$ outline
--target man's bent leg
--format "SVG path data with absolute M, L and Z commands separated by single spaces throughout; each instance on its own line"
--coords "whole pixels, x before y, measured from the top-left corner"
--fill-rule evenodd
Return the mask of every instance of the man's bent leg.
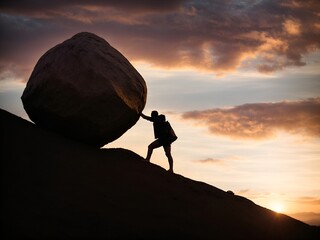
M 152 156 L 153 149 L 161 147 L 163 145 L 157 140 L 155 140 L 155 141 L 151 143 L 148 147 L 147 158 L 146 156 L 146 161 L 150 162 L 151 154 Z

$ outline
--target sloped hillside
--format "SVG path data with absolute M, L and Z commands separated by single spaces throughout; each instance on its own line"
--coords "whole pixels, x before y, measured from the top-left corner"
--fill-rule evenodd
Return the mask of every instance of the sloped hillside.
M 1 127 L 1 183 L 2 187 L 1 202 L 1 235 L 8 237 L 19 237 L 39 239 L 48 238 L 102 238 L 107 239 L 122 238 L 133 239 L 215 239 L 320 239 L 319 229 L 308 225 L 287 216 L 265 209 L 242 197 L 232 195 L 207 184 L 189 179 L 177 174 L 171 174 L 160 167 L 143 161 L 142 157 L 128 150 L 122 149 L 96 149 L 43 130 L 33 124 L 2 110 L 0 111 Z

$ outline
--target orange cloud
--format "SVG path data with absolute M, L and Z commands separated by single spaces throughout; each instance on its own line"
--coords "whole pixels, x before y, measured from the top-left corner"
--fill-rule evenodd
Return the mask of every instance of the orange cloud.
M 304 196 L 306 197 L 301 197 L 296 199 L 295 201 L 299 203 L 313 205 L 319 206 L 320 204 L 320 198 L 312 197 Z
M 218 135 L 222 135 L 239 139 L 262 139 L 270 137 L 280 130 L 295 134 L 299 134 L 314 137 L 320 137 L 320 97 L 301 101 L 288 101 L 273 103 L 263 103 L 247 104 L 225 109 L 220 108 L 201 111 L 193 111 L 182 113 L 182 119 L 191 120 L 195 122 L 199 125 L 207 126 L 211 134 Z
M 301 32 L 301 25 L 299 21 L 292 19 L 287 19 L 283 24 L 285 32 L 286 30 L 288 34 L 295 35 L 299 35 Z

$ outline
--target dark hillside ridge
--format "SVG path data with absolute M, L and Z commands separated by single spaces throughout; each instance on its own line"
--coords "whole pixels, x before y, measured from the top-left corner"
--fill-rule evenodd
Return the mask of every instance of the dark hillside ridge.
M 2 110 L 0 111 L 1 135 L 1 237 L 19 237 L 36 239 L 93 238 L 112 239 L 118 238 L 135 239 L 320 239 L 319 228 L 313 227 L 282 214 L 278 214 L 255 204 L 251 201 L 242 197 L 230 194 L 207 184 L 189 179 L 177 174 L 171 174 L 161 167 L 143 161 L 142 157 L 129 150 L 121 149 L 97 149 L 65 138 L 42 129 L 23 119 Z

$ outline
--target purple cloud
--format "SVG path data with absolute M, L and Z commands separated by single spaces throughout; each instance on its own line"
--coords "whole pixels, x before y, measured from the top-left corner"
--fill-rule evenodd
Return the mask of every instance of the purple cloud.
M 271 0 L 217 1 L 197 1 L 187 0 L 163 1 L 149 0 L 129 1 L 117 0 L 69 1 L 65 0 L 55 1 L 18 1 L 12 0 L 0 2 L 0 20 L 1 32 L 0 49 L 2 53 L 0 62 L 22 66 L 24 61 L 35 65 L 35 56 L 39 57 L 40 53 L 80 31 L 91 31 L 100 35 L 113 43 L 131 60 L 141 60 L 163 67 L 191 67 L 223 74 L 245 66 L 266 73 L 283 69 L 289 66 L 305 66 L 304 56 L 317 50 L 320 46 L 320 2 L 316 0 L 289 0 L 285 1 Z

